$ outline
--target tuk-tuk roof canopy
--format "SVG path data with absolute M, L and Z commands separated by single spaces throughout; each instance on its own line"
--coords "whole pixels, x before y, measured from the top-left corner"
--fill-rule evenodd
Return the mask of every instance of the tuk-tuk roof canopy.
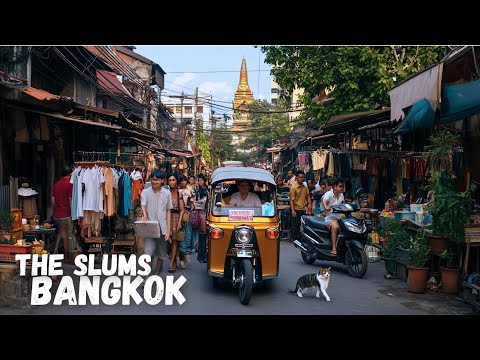
M 221 167 L 214 170 L 211 177 L 212 184 L 224 181 L 231 180 L 237 180 L 244 179 L 263 182 L 271 184 L 276 185 L 274 178 L 272 174 L 266 170 L 258 168 L 253 167 L 235 166 L 231 166 L 227 167 Z

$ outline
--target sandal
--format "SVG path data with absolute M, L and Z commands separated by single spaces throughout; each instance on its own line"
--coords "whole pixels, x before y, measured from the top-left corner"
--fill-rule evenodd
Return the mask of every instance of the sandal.
M 168 272 L 171 273 L 175 273 L 176 269 L 176 265 L 172 267 L 169 267 Z

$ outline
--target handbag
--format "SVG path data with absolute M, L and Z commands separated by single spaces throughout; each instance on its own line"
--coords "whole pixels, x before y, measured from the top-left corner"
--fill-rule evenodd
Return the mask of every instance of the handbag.
M 191 222 L 190 221 L 190 212 L 186 211 L 185 210 L 182 220 L 182 222 L 187 223 Z
M 182 230 L 178 230 L 175 234 L 175 236 L 174 240 L 178 242 L 180 242 L 184 240 L 184 236 L 185 234 L 183 229 L 180 229 Z

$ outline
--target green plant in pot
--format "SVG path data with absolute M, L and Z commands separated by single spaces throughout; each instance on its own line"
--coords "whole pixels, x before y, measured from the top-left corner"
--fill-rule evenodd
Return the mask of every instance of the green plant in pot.
M 3 213 L 5 214 L 0 214 L 0 241 L 4 242 L 6 242 L 2 240 L 5 239 L 10 240 L 13 226 L 13 224 L 15 221 L 15 217 L 10 213 Z
M 458 293 L 460 280 L 460 270 L 458 266 L 457 257 L 454 251 L 454 247 L 452 243 L 448 249 L 443 252 L 440 256 L 442 260 L 441 267 L 441 291 L 447 293 L 453 294 Z
M 441 128 L 430 137 L 432 153 L 431 158 L 432 164 L 434 169 L 428 181 L 428 189 L 434 191 L 434 200 L 429 206 L 433 221 L 431 226 L 433 238 L 432 240 L 432 253 L 439 255 L 448 248 L 448 240 L 444 240 L 442 246 L 436 247 L 433 241 L 441 241 L 442 238 L 447 239 L 458 245 L 463 245 L 465 238 L 464 224 L 468 222 L 472 212 L 472 205 L 470 192 L 457 192 L 454 176 L 451 173 L 452 163 L 451 156 L 455 148 L 459 142 L 459 136 Z
M 385 264 L 385 269 L 388 274 L 392 276 L 396 275 L 396 264 L 398 257 L 398 240 L 394 237 L 390 237 L 383 245 L 380 253 Z
M 430 257 L 430 246 L 428 241 L 425 236 L 418 236 L 418 232 L 415 238 L 410 238 L 409 264 L 408 269 L 408 279 L 407 283 L 409 292 L 417 293 L 421 293 L 425 292 L 428 274 L 428 267 L 425 267 Z

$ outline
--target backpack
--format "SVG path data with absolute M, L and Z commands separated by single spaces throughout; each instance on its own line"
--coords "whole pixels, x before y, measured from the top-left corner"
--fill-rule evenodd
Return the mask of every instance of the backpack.
M 190 225 L 192 229 L 198 229 L 200 226 L 201 221 L 200 214 L 199 210 L 194 210 L 190 212 Z

